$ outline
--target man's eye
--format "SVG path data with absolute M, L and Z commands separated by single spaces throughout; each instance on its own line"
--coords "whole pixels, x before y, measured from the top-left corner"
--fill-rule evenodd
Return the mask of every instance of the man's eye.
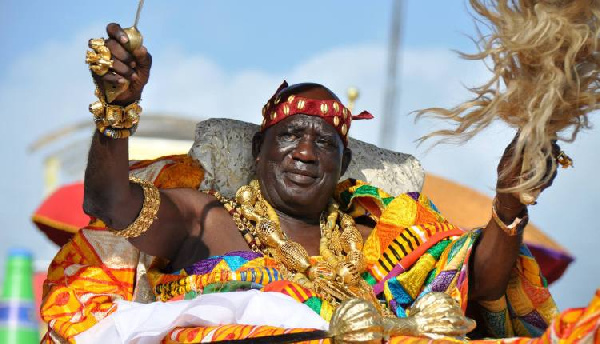
M 334 147 L 336 145 L 334 141 L 330 139 L 320 139 L 316 142 L 321 145 L 330 147 Z
M 285 140 L 291 141 L 296 139 L 298 137 L 295 134 L 291 133 L 283 133 L 282 135 L 281 133 L 281 138 Z

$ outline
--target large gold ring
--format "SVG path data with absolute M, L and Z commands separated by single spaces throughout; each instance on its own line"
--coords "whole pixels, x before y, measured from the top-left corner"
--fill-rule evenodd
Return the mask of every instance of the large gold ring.
M 91 50 L 87 50 L 85 62 L 89 65 L 90 70 L 98 76 L 102 76 L 107 73 L 110 68 L 112 68 L 113 64 L 111 53 L 109 49 L 105 45 L 103 38 L 91 39 L 88 41 L 88 45 Z
M 573 161 L 564 151 L 560 151 L 560 152 L 556 158 L 557 163 L 563 168 L 573 167 Z

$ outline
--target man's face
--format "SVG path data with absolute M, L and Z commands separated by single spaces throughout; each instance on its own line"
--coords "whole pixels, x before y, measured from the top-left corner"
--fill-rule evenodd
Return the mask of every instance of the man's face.
M 264 134 L 263 141 L 256 159 L 257 163 L 257 173 L 265 198 L 278 210 L 292 216 L 313 219 L 315 215 L 324 210 L 332 196 L 338 181 L 350 161 L 349 150 L 344 149 L 343 142 L 334 128 L 320 117 L 301 115 L 294 115 L 280 122 L 267 130 Z

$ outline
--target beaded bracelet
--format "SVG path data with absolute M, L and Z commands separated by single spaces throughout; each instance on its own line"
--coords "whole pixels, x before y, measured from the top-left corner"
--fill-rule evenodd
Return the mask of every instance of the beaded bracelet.
M 497 199 L 495 197 L 492 204 L 492 217 L 496 223 L 507 235 L 512 236 L 519 235 L 523 233 L 524 229 L 528 223 L 529 218 L 528 217 L 528 212 L 526 207 L 521 216 L 517 216 L 511 224 L 507 224 L 501 219 L 499 217 L 497 213 L 496 206 Z
M 124 107 L 107 103 L 104 96 L 97 87 L 95 93 L 99 100 L 89 105 L 89 111 L 92 113 L 95 124 L 99 132 L 108 137 L 115 139 L 128 137 L 134 134 L 137 128 L 142 110 L 142 109 L 137 101 Z

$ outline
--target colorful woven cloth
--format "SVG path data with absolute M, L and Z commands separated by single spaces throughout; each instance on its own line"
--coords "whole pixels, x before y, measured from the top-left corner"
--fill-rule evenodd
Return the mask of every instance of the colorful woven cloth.
M 274 260 L 252 252 L 236 252 L 206 259 L 175 273 L 163 273 L 164 263 L 140 253 L 127 242 L 106 231 L 87 229 L 77 234 L 73 240 L 63 247 L 50 266 L 41 313 L 51 329 L 44 340 L 51 342 L 54 337 L 73 342 L 75 336 L 115 311 L 114 301 L 122 299 L 142 302 L 190 299 L 202 294 L 226 291 L 242 291 L 252 289 L 281 292 L 305 304 L 327 320 L 331 318 L 334 309 L 310 290 L 283 279 Z M 415 193 L 391 197 L 380 190 L 359 181 L 349 180 L 339 184 L 336 197 L 352 216 L 360 220 L 373 221 L 377 224 L 363 247 L 368 267 L 363 276 L 373 287 L 374 291 L 400 317 L 405 316 L 405 311 L 423 292 L 440 291 L 448 293 L 466 310 L 468 305 L 468 262 L 473 245 L 479 235 L 478 231 L 465 232 L 448 223 L 425 196 Z M 556 338 L 572 339 L 584 335 L 598 336 L 600 325 L 600 293 L 587 309 L 567 311 L 545 330 L 558 313 L 537 265 L 524 245 L 504 297 L 499 300 L 476 305 L 479 330 L 489 336 L 501 337 L 518 336 L 544 336 L 531 342 L 546 342 Z M 175 328 L 164 338 L 163 343 L 185 343 L 214 340 L 251 338 L 304 330 L 287 330 L 262 326 L 232 325 L 211 327 Z M 393 343 L 403 340 L 420 342 L 422 338 L 392 338 Z

